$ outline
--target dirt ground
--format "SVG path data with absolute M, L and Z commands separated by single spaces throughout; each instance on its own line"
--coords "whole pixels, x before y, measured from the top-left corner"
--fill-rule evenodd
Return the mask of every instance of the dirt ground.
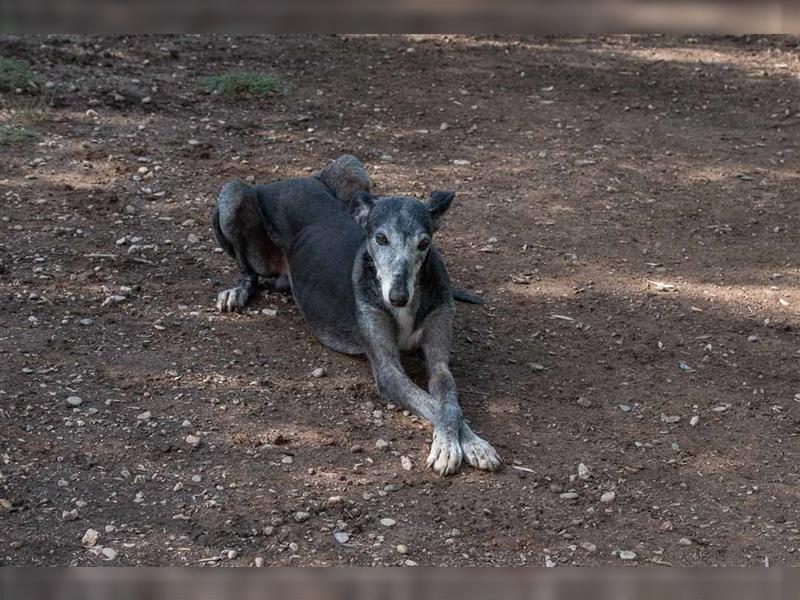
M 800 383 L 799 54 L 796 38 L 596 37 L 96 37 L 3 37 L 0 56 L 27 59 L 46 82 L 42 118 L 29 125 L 39 140 L 0 149 L 0 565 L 253 565 L 615 565 L 799 565 Z M 431 189 L 454 189 L 457 198 L 438 240 L 455 282 L 486 296 L 485 307 L 458 306 L 452 366 L 465 412 L 476 431 L 494 444 L 506 464 L 496 475 L 470 469 L 444 479 L 423 468 L 431 433 L 426 425 L 380 400 L 365 362 L 328 351 L 318 344 L 290 301 L 276 294 L 261 294 L 245 314 L 217 314 L 212 308 L 216 293 L 237 279 L 235 265 L 216 248 L 208 222 L 218 189 L 227 179 L 253 177 L 259 182 L 306 174 L 346 151 L 365 161 L 378 192 L 425 197 Z M 203 76 L 236 71 L 270 72 L 285 84 L 281 94 L 265 97 L 211 95 L 200 85 Z M 42 96 L 10 93 L 1 98 L 4 116 Z

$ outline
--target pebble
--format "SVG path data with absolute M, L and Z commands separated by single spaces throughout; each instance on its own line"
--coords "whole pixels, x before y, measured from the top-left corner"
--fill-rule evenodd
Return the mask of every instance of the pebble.
M 231 560 L 236 559 L 238 556 L 238 552 L 235 550 L 228 550 L 226 554 L 227 558 Z
M 191 244 L 195 244 L 199 243 L 200 239 L 196 234 L 192 233 L 190 233 L 187 237 L 187 242 Z
M 401 455 L 401 465 L 404 470 L 408 471 L 412 470 L 412 463 L 411 459 L 407 456 L 403 455 L 402 457 Z
M 153 414 L 149 411 L 145 411 L 137 415 L 137 420 L 142 421 L 147 421 L 151 419 L 152 415 Z
M 386 441 L 382 439 L 378 439 L 375 443 L 376 448 L 379 450 L 384 450 L 388 448 L 390 444 Z
M 621 404 L 623 405 L 619 405 L 619 409 L 624 412 L 626 412 L 626 413 L 631 411 L 631 407 L 629 405 Z
M 194 435 L 188 435 L 185 439 L 186 443 L 195 448 L 199 446 L 201 442 L 200 438 Z
M 692 416 L 689 423 L 691 424 L 689 425 L 693 427 L 696 426 L 698 424 L 700 419 L 698 415 L 693 415 L 695 416 Z
M 80 324 L 84 326 L 91 326 L 94 322 L 94 320 L 90 318 L 84 318 L 79 321 Z
M 386 517 L 380 519 L 380 524 L 386 527 L 390 527 L 395 525 L 397 521 L 391 518 Z
M 66 399 L 66 402 L 69 406 L 76 407 L 81 405 L 83 401 L 80 397 L 76 396 L 71 396 Z
M 257 567 L 264 567 L 265 563 L 265 559 L 262 557 L 256 557 L 254 561 L 254 566 Z
M 303 511 L 298 511 L 294 514 L 294 518 L 296 522 L 301 523 L 306 521 L 311 517 L 310 513 Z
M 587 480 L 592 476 L 588 468 L 583 462 L 578 465 L 578 477 L 583 480 Z
M 452 161 L 453 164 L 457 166 L 466 166 L 471 164 L 470 161 L 462 159 L 456 159 Z
M 590 399 L 583 397 L 579 397 L 577 400 L 577 404 L 583 408 L 587 408 L 592 406 L 592 403 Z
M 667 520 L 668 521 L 664 521 L 659 528 L 663 531 L 672 531 L 674 527 L 671 521 Z
M 116 559 L 119 553 L 114 549 L 109 547 L 104 547 L 101 551 L 102 556 L 103 555 L 104 559 L 110 561 Z
M 616 497 L 616 493 L 613 491 L 608 491 L 606 492 L 605 492 L 601 495 L 600 500 L 603 503 L 613 503 Z
M 339 543 L 342 544 L 346 544 L 349 540 L 351 535 L 346 532 L 336 532 L 334 535 L 335 540 Z
M 596 551 L 597 547 L 595 544 L 588 541 L 584 541 L 579 544 L 581 548 L 585 550 L 590 553 L 594 553 Z
M 574 500 L 578 498 L 579 494 L 575 492 L 565 492 L 560 494 L 560 498 L 567 500 Z
M 62 511 L 62 521 L 73 521 L 78 519 L 78 513 L 77 509 L 73 509 L 69 511 Z
M 404 544 L 399 544 L 396 546 L 396 550 L 399 554 L 404 555 L 408 553 L 409 551 L 408 547 Z
M 754 335 L 750 335 L 747 339 L 748 342 L 756 342 L 759 340 L 758 336 Z
M 316 368 L 311 372 L 311 376 L 314 378 L 321 378 L 325 376 L 326 372 L 324 368 Z
M 97 530 L 90 528 L 85 533 L 82 538 L 82 545 L 87 548 L 94 547 L 96 544 L 98 539 L 99 533 Z
M 631 551 L 625 550 L 619 552 L 619 558 L 622 560 L 635 560 L 637 556 L 636 553 L 635 553 Z
M 293 461 L 293 457 L 286 455 L 282 457 L 281 462 L 284 464 L 291 464 L 295 461 Z
M 688 538 L 684 537 L 680 539 L 678 543 L 681 545 L 686 546 L 690 546 L 694 543 Z

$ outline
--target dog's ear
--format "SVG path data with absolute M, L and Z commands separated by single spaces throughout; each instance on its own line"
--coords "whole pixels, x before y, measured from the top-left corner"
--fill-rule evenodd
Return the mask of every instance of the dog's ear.
M 429 199 L 426 204 L 431 216 L 433 223 L 434 231 L 439 230 L 443 216 L 449 208 L 454 198 L 455 193 L 450 191 L 432 191 Z
M 359 191 L 354 194 L 351 198 L 348 209 L 354 220 L 363 227 L 366 227 L 367 219 L 374 205 L 374 197 L 367 192 Z

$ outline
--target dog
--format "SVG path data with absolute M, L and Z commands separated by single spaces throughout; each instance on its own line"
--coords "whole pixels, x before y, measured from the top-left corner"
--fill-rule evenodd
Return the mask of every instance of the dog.
M 453 289 L 442 257 L 432 240 L 454 198 L 454 192 L 433 191 L 426 202 L 401 196 L 380 197 L 373 195 L 365 167 L 354 157 L 346 154 L 312 176 L 253 186 L 237 181 L 227 183 L 222 189 L 211 221 L 219 245 L 235 259 L 244 276 L 236 286 L 219 293 L 216 307 L 223 312 L 242 308 L 258 289 L 259 276 L 269 279 L 272 289 L 291 292 L 304 319 L 325 346 L 342 353 L 368 356 L 380 396 L 425 418 L 433 425 L 433 438 L 426 465 L 442 476 L 457 472 L 463 460 L 477 468 L 494 472 L 502 463 L 493 447 L 474 433 L 465 420 L 458 401 L 456 385 L 449 366 L 455 299 L 480 303 L 480 299 L 463 290 Z M 420 388 L 405 374 L 400 361 L 401 351 L 422 350 L 429 377 L 428 392 Z

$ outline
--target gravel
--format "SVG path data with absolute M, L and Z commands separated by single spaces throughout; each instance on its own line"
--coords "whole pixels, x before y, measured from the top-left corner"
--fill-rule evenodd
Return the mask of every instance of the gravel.
M 66 402 L 69 406 L 76 407 L 80 406 L 83 402 L 82 398 L 81 398 L 77 396 L 71 396 L 67 397 Z

